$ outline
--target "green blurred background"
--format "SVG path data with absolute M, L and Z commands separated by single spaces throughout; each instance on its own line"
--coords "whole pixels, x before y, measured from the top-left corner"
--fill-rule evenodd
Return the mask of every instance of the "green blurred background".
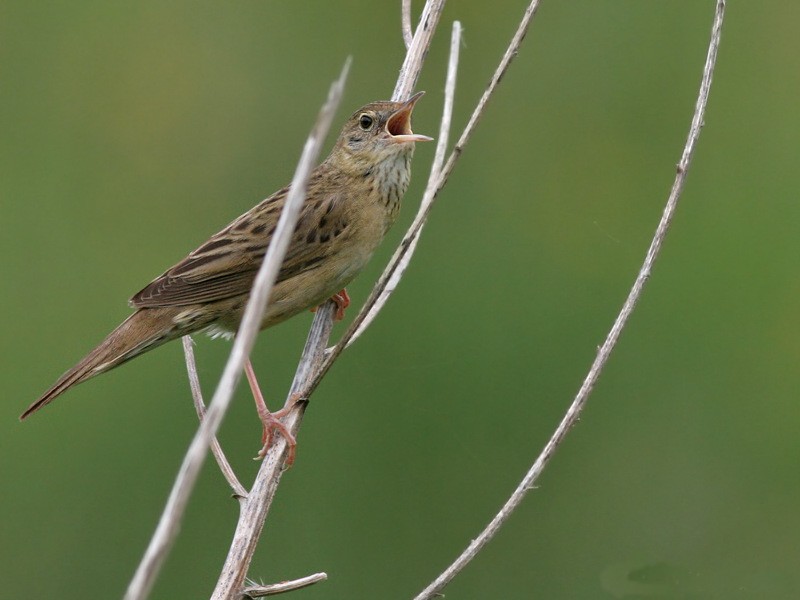
M 0 5 L 0 179 L 4 330 L 0 366 L 5 398 L 0 409 L 0 597 L 119 598 L 144 550 L 196 425 L 178 342 L 74 390 L 23 426 L 16 415 L 129 313 L 125 299 L 212 233 L 289 180 L 315 113 L 347 55 L 355 59 L 337 124 L 360 104 L 390 95 L 404 52 L 399 32 L 399 3 L 241 0 L 234 2 L 45 3 L 4 0 Z M 306 599 L 409 598 L 431 580 L 493 515 L 526 470 L 569 404 L 628 291 L 661 213 L 691 117 L 713 16 L 714 0 L 544 0 L 527 39 L 436 206 L 414 262 L 394 297 L 366 336 L 339 361 L 314 396 L 301 432 L 296 466 L 284 477 L 250 575 L 271 582 L 325 570 L 330 581 L 292 596 Z M 800 3 L 731 1 L 706 123 L 674 226 L 645 294 L 579 423 L 539 483 L 499 536 L 447 590 L 447 598 L 800 598 L 800 374 L 798 143 L 800 139 Z M 462 1 L 449 3 L 418 88 L 429 91 L 416 112 L 415 131 L 437 135 L 450 22 L 460 18 L 465 30 L 454 123 L 459 132 L 517 24 L 525 1 Z M 237 516 L 237 507 L 213 462 L 207 464 L 153 598 L 204 598 L 214 586 Z M 284 396 L 311 320 L 310 313 L 261 335 L 253 359 L 274 407 Z M 253 476 L 260 429 L 248 394 L 241 388 L 220 437 L 244 481 Z M 420 146 L 402 218 L 370 267 L 349 289 L 360 304 L 416 209 L 434 148 Z M 207 394 L 211 394 L 230 344 L 201 338 L 197 350 Z

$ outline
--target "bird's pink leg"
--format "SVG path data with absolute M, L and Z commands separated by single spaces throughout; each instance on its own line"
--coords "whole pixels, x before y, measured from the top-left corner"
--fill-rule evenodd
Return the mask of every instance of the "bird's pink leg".
M 345 315 L 345 309 L 349 306 L 351 301 L 347 293 L 346 289 L 343 289 L 329 298 L 336 304 L 337 308 L 334 316 L 334 320 L 339 321 L 343 319 Z M 312 307 L 309 312 L 315 313 L 317 311 L 318 307 Z
M 336 304 L 337 308 L 334 319 L 338 321 L 343 319 L 345 315 L 345 310 L 350 304 L 350 299 L 345 288 L 336 293 L 330 299 Z
M 263 459 L 272 442 L 273 432 L 277 430 L 284 437 L 288 444 L 289 450 L 286 462 L 289 467 L 293 464 L 295 458 L 296 444 L 296 439 L 279 419 L 287 414 L 292 407 L 292 403 L 272 414 L 266 405 L 264 398 L 259 386 L 250 360 L 245 361 L 245 373 L 253 395 L 259 417 L 263 424 L 262 447 L 256 458 Z

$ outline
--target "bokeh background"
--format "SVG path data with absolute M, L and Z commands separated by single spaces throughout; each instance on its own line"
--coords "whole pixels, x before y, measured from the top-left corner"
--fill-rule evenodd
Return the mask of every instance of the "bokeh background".
M 399 2 L 237 0 L 233 2 L 44 3 L 4 0 L 0 6 L 0 241 L 3 266 L 0 435 L 0 597 L 120 598 L 154 528 L 195 425 L 179 344 L 175 342 L 76 389 L 24 425 L 17 414 L 128 314 L 127 298 L 215 231 L 290 179 L 312 119 L 347 55 L 355 60 L 337 123 L 363 103 L 390 95 L 404 52 L 399 31 Z M 250 574 L 269 582 L 326 570 L 330 581 L 294 595 L 305 599 L 409 598 L 430 581 L 493 515 L 527 469 L 570 402 L 630 287 L 663 207 L 690 120 L 710 31 L 714 0 L 545 0 L 523 46 L 432 214 L 415 259 L 396 294 L 368 334 L 340 360 L 314 396 L 300 435 L 297 463 L 283 480 Z M 790 1 L 734 2 L 730 3 L 707 121 L 671 234 L 644 297 L 580 421 L 533 492 L 493 543 L 447 590 L 448 598 L 800 598 L 800 346 L 799 193 L 800 4 Z M 437 134 L 450 22 L 459 18 L 466 29 L 453 125 L 460 132 L 527 4 L 516 0 L 450 2 L 418 87 L 429 91 L 415 114 L 416 131 Z M 213 462 L 208 462 L 153 598 L 207 598 L 225 555 L 238 510 Z M 275 407 L 284 396 L 311 320 L 310 313 L 261 335 L 253 359 Z M 243 480 L 252 478 L 260 429 L 248 395 L 241 388 L 220 436 Z M 349 289 L 356 305 L 364 299 L 419 202 L 433 146 L 419 147 L 401 221 L 365 273 Z M 197 349 L 206 392 L 211 394 L 230 344 L 201 338 Z

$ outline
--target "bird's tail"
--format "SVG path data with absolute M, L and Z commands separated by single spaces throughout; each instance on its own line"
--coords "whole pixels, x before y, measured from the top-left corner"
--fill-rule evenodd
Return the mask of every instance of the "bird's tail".
M 115 329 L 93 350 L 76 365 L 59 378 L 56 383 L 22 413 L 20 420 L 25 419 L 52 401 L 71 387 L 109 370 L 179 335 L 173 321 L 171 311 L 163 308 L 139 309 Z

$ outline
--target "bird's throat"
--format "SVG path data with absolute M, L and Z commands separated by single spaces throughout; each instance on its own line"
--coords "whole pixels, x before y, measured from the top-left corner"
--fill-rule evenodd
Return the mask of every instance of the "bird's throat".
M 389 226 L 393 222 L 399 210 L 402 198 L 408 187 L 411 174 L 411 160 L 413 153 L 413 144 L 379 163 L 374 170 L 375 184 L 381 203 L 385 206 L 390 219 Z

